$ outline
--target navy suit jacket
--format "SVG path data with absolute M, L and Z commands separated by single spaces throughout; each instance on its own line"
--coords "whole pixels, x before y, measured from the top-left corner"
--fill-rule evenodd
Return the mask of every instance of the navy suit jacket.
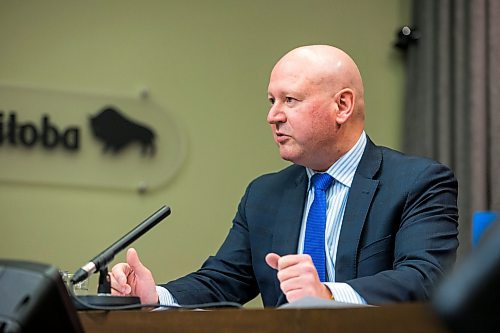
M 376 146 L 368 139 L 367 144 L 350 189 L 339 240 L 335 268 L 336 282 L 346 282 L 370 304 L 422 300 L 427 299 L 436 283 L 454 260 L 458 245 L 457 234 L 457 181 L 449 168 L 432 160 L 405 155 L 387 148 Z M 240 203 L 229 234 L 215 256 L 210 256 L 198 271 L 164 285 L 181 304 L 190 304 L 223 301 L 245 303 L 255 297 L 260 292 L 265 306 L 277 306 L 286 301 L 281 292 L 276 272 L 266 264 L 264 258 L 270 251 L 283 255 L 296 253 L 306 199 L 308 180 L 304 166 L 293 165 L 279 172 L 261 176 L 250 183 Z

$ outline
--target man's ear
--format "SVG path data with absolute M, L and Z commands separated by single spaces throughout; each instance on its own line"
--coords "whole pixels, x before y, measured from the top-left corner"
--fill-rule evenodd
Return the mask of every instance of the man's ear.
M 338 92 L 335 96 L 335 102 L 337 103 L 338 109 L 336 120 L 339 125 L 344 124 L 352 115 L 354 111 L 355 97 L 354 91 L 348 88 L 344 88 Z

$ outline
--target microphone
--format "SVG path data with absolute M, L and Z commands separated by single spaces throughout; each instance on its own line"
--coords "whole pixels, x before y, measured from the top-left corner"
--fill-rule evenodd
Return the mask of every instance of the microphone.
M 74 285 L 88 278 L 92 274 L 104 268 L 114 259 L 115 255 L 156 225 L 171 213 L 171 207 L 163 206 L 128 233 L 92 259 L 76 271 L 70 282 Z

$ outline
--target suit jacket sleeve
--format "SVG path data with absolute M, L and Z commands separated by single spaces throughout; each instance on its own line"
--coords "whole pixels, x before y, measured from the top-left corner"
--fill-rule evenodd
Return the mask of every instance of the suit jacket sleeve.
M 168 289 L 175 298 L 181 305 L 227 301 L 243 304 L 254 298 L 259 293 L 255 279 L 251 260 L 250 241 L 248 226 L 244 217 L 247 198 L 252 184 L 250 184 L 238 207 L 238 211 L 235 217 L 231 228 L 227 237 L 215 256 L 211 256 L 207 259 L 199 270 L 162 286 Z

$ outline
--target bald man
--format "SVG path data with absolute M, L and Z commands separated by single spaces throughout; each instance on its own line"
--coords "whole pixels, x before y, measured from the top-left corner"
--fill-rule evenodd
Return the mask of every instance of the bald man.
M 117 264 L 110 273 L 114 295 L 138 295 L 143 303 L 188 304 L 228 301 L 244 304 L 260 293 L 265 306 L 276 306 L 308 296 L 345 302 L 377 304 L 426 300 L 446 269 L 454 262 L 457 248 L 457 182 L 449 168 L 431 160 L 404 155 L 390 149 L 374 145 L 364 131 L 364 91 L 361 75 L 354 61 L 341 49 L 324 45 L 314 45 L 294 49 L 279 60 L 272 71 L 268 88 L 268 98 L 271 104 L 267 119 L 281 157 L 294 165 L 276 173 L 260 176 L 249 185 L 240 203 L 228 236 L 215 256 L 210 256 L 199 270 L 169 283 L 157 286 L 150 271 L 141 263 L 135 249 L 128 249 L 126 263 Z M 321 229 L 313 229 L 315 225 L 321 225 Z

